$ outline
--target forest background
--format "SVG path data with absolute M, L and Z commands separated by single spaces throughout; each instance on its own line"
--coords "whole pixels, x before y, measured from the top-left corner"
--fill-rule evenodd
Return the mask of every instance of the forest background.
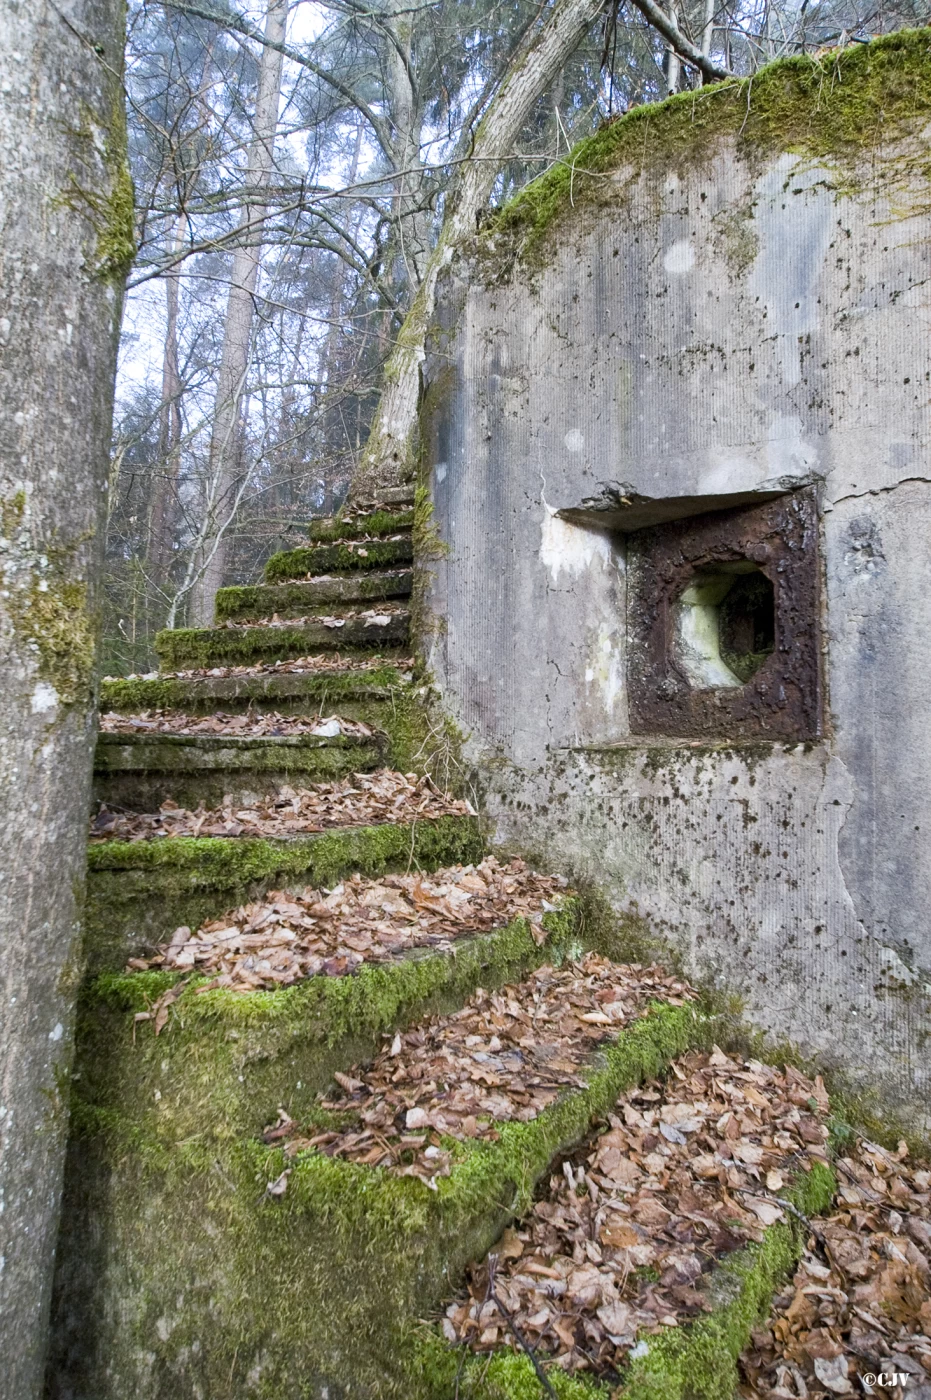
M 130 0 L 125 80 L 138 247 L 124 310 L 111 467 L 103 652 L 104 674 L 146 673 L 154 667 L 153 637 L 163 626 L 210 625 L 216 587 L 255 579 L 270 552 L 299 543 L 301 522 L 340 507 L 362 457 L 398 333 L 419 291 L 467 169 L 481 151 L 482 124 L 556 5 L 540 0 L 276 0 L 235 10 L 212 0 Z M 617 0 L 613 5 L 577 4 L 582 41 L 530 103 L 518 137 L 486 173 L 494 206 L 567 155 L 576 141 L 634 106 L 699 85 L 722 71 L 745 75 L 775 57 L 831 49 L 929 19 L 929 0 L 691 0 L 659 9 L 653 0 Z

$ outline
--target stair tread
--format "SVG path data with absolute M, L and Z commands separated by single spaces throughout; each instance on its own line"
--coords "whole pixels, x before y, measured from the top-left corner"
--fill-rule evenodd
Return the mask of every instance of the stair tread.
M 433 1132 L 464 1141 L 496 1141 L 502 1123 L 529 1123 L 550 1107 L 567 1088 L 583 1088 L 602 1043 L 642 1015 L 652 1000 L 678 1005 L 695 996 L 685 983 L 654 968 L 633 968 L 591 953 L 559 968 L 543 965 L 525 981 L 493 994 L 477 991 L 461 1011 L 425 1021 L 387 1046 L 372 1063 L 354 1069 L 340 1082 L 341 1090 L 322 1100 L 321 1109 L 354 1117 L 348 1125 L 327 1135 L 320 1148 L 327 1154 L 431 1178 L 448 1172 L 449 1160 L 430 1139 Z
M 458 939 L 490 931 L 531 912 L 542 918 L 548 903 L 559 896 L 564 882 L 534 875 L 519 863 L 507 867 L 488 857 L 478 866 L 446 867 L 429 874 L 386 875 L 374 881 L 355 875 L 329 891 L 309 888 L 300 893 L 273 892 L 203 924 L 193 933 L 187 928 L 150 957 L 133 959 L 131 969 L 193 972 L 219 978 L 218 984 L 239 991 L 272 990 L 318 976 L 343 976 L 369 963 L 389 961 L 418 950 L 447 949 Z
M 210 715 L 192 715 L 180 710 L 157 708 L 137 714 L 105 711 L 100 717 L 98 739 L 106 743 L 129 740 L 140 742 L 164 738 L 216 738 L 225 742 L 234 739 L 263 740 L 313 737 L 325 740 L 339 737 L 367 739 L 373 738 L 374 730 L 364 723 L 333 714 L 283 715 L 273 711 L 259 714 L 239 715 L 218 711 Z
M 389 621 L 383 624 L 363 614 L 347 618 L 309 619 L 300 621 L 270 622 L 264 624 L 230 623 L 211 629 L 182 629 L 157 633 L 154 648 L 173 670 L 180 669 L 179 662 L 200 659 L 207 670 L 211 664 L 275 651 L 279 660 L 291 653 L 302 654 L 316 647 L 342 651 L 347 648 L 375 652 L 381 647 L 403 645 L 409 641 L 410 613 L 400 608 L 387 614 Z
M 224 588 L 216 594 L 216 618 L 219 623 L 227 619 L 234 620 L 257 612 L 271 614 L 310 608 L 315 611 L 328 605 L 350 604 L 366 601 L 370 604 L 411 595 L 414 576 L 409 568 L 343 574 L 322 574 L 309 579 Z
M 366 509 L 347 512 L 339 516 L 310 520 L 305 527 L 311 540 L 317 542 L 364 537 L 374 537 L 412 528 L 414 515 L 413 509 L 405 509 L 397 506 L 386 509 Z
M 600 1127 L 569 1154 L 527 1216 L 496 1247 L 495 1291 L 541 1361 L 553 1362 L 579 1376 L 615 1381 L 630 1361 L 648 1354 L 667 1328 L 683 1328 L 728 1296 L 716 1287 L 716 1271 L 733 1252 L 761 1239 L 765 1227 L 792 1217 L 777 1201 L 810 1169 L 827 1164 L 827 1099 L 822 1086 L 791 1069 L 781 1072 L 754 1061 L 732 1060 L 718 1050 L 693 1050 L 669 1066 L 663 1078 L 620 1094 L 607 1116 L 607 1132 Z M 486 1366 L 489 1354 L 510 1343 L 511 1331 L 498 1307 L 488 1308 L 487 1268 L 472 1268 L 470 1292 L 448 1306 L 443 1329 L 448 1341 L 468 1346 Z M 817 1099 L 818 1112 L 798 1112 L 808 1096 Z
M 410 562 L 414 556 L 411 534 L 400 534 L 368 540 L 314 544 L 276 553 L 267 561 L 265 568 L 265 583 L 270 584 L 282 581 L 348 572 L 376 570 L 388 565 Z
M 371 826 L 389 822 L 397 825 L 416 820 L 427 821 L 450 815 L 474 815 L 468 802 L 441 794 L 427 778 L 383 769 L 370 773 L 357 773 L 340 780 L 301 788 L 283 787 L 276 796 L 247 809 L 231 803 L 211 810 L 189 810 L 170 803 L 157 812 L 131 814 L 111 812 L 104 807 L 91 822 L 91 841 L 146 841 L 195 837 L 292 839 L 329 830 Z

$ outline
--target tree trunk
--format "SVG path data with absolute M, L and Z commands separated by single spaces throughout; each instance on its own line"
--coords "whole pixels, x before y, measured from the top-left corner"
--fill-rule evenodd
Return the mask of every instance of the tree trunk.
M 163 377 L 159 423 L 158 455 L 151 513 L 147 555 L 155 575 L 158 588 L 166 589 L 173 553 L 174 510 L 180 464 L 182 428 L 181 398 L 182 392 L 179 358 L 178 326 L 179 314 L 180 266 L 174 266 L 166 274 L 166 330 L 163 357 Z M 178 217 L 170 251 L 177 253 L 181 247 L 186 221 L 183 214 Z
M 452 256 L 457 244 L 475 230 L 477 217 L 487 200 L 501 167 L 513 153 L 514 145 L 535 102 L 548 88 L 605 5 L 605 0 L 557 0 L 544 23 L 529 37 L 512 62 L 477 131 L 471 158 L 464 164 L 437 245 L 428 261 L 419 290 L 385 368 L 385 385 L 365 452 L 353 479 L 351 495 L 355 502 L 376 499 L 380 490 L 412 480 L 416 469 L 418 403 L 425 338 L 432 317 L 438 274 Z
M 121 289 L 133 250 L 133 214 L 121 86 L 124 8 L 122 0 L 6 0 L 0 7 L 0 47 L 9 60 L 0 101 L 0 250 L 3 292 L 0 304 L 0 682 L 4 702 L 0 714 L 0 1014 L 0 1350 L 5 1400 L 37 1400 L 42 1386 L 49 1299 L 66 1131 L 75 993 L 80 974 L 79 932 L 93 748 L 97 618 L 105 539 L 109 448 Z
M 261 259 L 261 230 L 266 210 L 262 196 L 267 189 L 273 166 L 282 66 L 280 46 L 285 42 L 288 0 L 269 0 L 261 55 L 254 132 L 247 158 L 246 186 L 250 193 L 258 194 L 244 204 L 240 225 L 248 231 L 249 246 L 238 247 L 234 254 L 209 453 L 206 513 L 192 612 L 194 625 L 207 627 L 213 624 L 214 598 L 225 577 L 228 528 L 235 513 L 241 461 L 240 406 L 249 366 L 255 294 Z

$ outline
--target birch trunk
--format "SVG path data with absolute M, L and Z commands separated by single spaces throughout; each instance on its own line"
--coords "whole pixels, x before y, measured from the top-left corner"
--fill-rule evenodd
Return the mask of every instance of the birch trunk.
M 0 1352 L 4 1400 L 35 1400 L 41 1393 L 50 1289 L 67 1122 L 74 1000 L 80 973 L 79 932 L 93 748 L 97 617 L 104 550 L 113 388 L 121 289 L 133 248 L 131 183 L 126 162 L 122 85 L 123 0 L 6 0 L 0 7 L 0 46 L 7 60 L 0 98 L 0 565 L 0 794 Z
M 279 46 L 285 43 L 288 0 L 270 0 L 266 14 L 265 41 L 261 53 L 254 133 L 247 157 L 246 186 L 254 195 L 244 206 L 240 223 L 248 232 L 249 245 L 238 248 L 234 254 L 208 461 L 208 497 L 192 606 L 193 626 L 212 626 L 215 596 L 225 577 L 228 531 L 235 513 L 240 473 L 240 407 L 249 368 L 255 296 L 261 260 L 261 232 L 266 210 L 262 196 L 267 192 L 274 161 L 274 146 L 281 86 L 282 54 Z
M 356 501 L 376 499 L 380 490 L 412 480 L 416 467 L 420 366 L 424 358 L 425 337 L 433 314 L 437 276 L 453 255 L 458 242 L 475 230 L 478 214 L 485 205 L 500 168 L 513 153 L 514 146 L 535 102 L 549 87 L 605 5 L 605 0 L 557 0 L 544 23 L 535 31 L 516 56 L 477 131 L 471 159 L 465 163 L 436 246 L 426 266 L 420 286 L 385 369 L 385 385 L 365 451 L 352 481 L 351 496 Z
M 181 270 L 176 266 L 166 273 L 165 279 L 166 299 L 166 329 L 163 357 L 163 377 L 159 423 L 157 474 L 154 486 L 148 545 L 148 559 L 160 588 L 166 588 L 172 556 L 173 516 L 181 458 L 182 416 L 181 407 L 182 385 L 180 372 L 178 331 Z M 177 253 L 182 245 L 185 220 L 182 214 L 177 221 L 171 246 L 172 253 Z

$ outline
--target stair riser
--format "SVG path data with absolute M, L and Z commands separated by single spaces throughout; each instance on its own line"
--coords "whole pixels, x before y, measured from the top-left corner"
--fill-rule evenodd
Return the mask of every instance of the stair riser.
M 391 534 L 410 529 L 413 524 L 414 510 L 376 511 L 349 521 L 332 519 L 310 521 L 307 528 L 308 538 L 314 543 L 354 539 L 367 535 L 373 536 Z
M 172 670 L 252 663 L 332 651 L 358 658 L 407 645 L 409 641 L 409 616 L 406 612 L 393 616 L 386 626 L 371 625 L 360 619 L 349 620 L 340 628 L 329 628 L 317 623 L 296 627 L 259 627 L 238 629 L 180 630 L 158 633 L 154 645 L 165 670 Z
M 271 797 L 285 785 L 298 786 L 319 781 L 333 781 L 354 772 L 372 771 L 384 762 L 384 747 L 376 742 L 342 746 L 261 747 L 239 751 L 221 747 L 212 752 L 155 745 L 106 748 L 106 768 L 100 761 L 101 749 L 95 760 L 93 798 L 114 808 L 143 812 L 152 811 L 169 798 L 185 808 L 220 805 L 226 796 L 240 806 Z
M 356 550 L 345 544 L 307 546 L 273 555 L 265 565 L 265 583 L 272 584 L 317 575 L 345 572 L 351 573 L 403 566 L 413 560 L 413 541 L 408 537 L 369 541 Z
M 282 617 L 303 615 L 312 611 L 331 612 L 342 606 L 408 597 L 412 590 L 412 571 L 400 570 L 395 572 L 326 577 L 311 581 L 221 589 L 216 596 L 216 621 L 259 619 L 277 614 Z
M 157 709 L 176 709 L 192 715 L 206 715 L 221 711 L 232 713 L 275 711 L 286 714 L 338 713 L 365 720 L 367 713 L 378 715 L 394 695 L 403 696 L 410 690 L 409 682 L 397 671 L 395 686 L 354 680 L 352 676 L 365 673 L 322 673 L 312 677 L 284 673 L 242 677 L 207 677 L 189 680 L 162 678 L 156 680 L 106 683 L 101 687 L 100 712 L 135 713 Z
M 89 972 L 123 968 L 128 957 L 149 953 L 183 923 L 192 927 L 270 889 L 324 885 L 330 887 L 355 870 L 368 877 L 415 866 L 426 871 L 457 862 L 468 863 L 482 860 L 483 844 L 477 818 L 452 816 L 415 823 L 338 829 L 288 840 L 165 838 L 148 842 L 95 844 L 89 848 L 85 945 Z

